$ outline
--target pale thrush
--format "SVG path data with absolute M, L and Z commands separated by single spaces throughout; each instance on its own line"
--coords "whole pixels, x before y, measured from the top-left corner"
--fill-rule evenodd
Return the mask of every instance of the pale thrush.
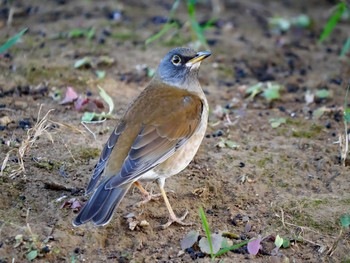
M 191 162 L 201 143 L 207 127 L 208 113 L 208 103 L 198 80 L 198 72 L 201 61 L 211 55 L 210 51 L 198 52 L 188 48 L 174 48 L 162 60 L 153 78 L 148 85 L 130 105 L 117 126 L 113 131 L 105 145 L 86 191 L 87 194 L 94 192 L 73 223 L 75 227 L 90 221 L 96 225 L 106 225 L 111 219 L 114 211 L 133 184 L 139 188 L 148 201 L 152 196 L 141 186 L 140 181 L 157 181 L 170 216 L 169 220 L 163 227 L 167 227 L 175 222 L 182 225 L 188 225 L 183 221 L 188 212 L 179 218 L 175 215 L 164 190 L 164 185 L 167 178 L 180 172 Z M 103 174 L 103 177 L 97 186 L 98 181 Z

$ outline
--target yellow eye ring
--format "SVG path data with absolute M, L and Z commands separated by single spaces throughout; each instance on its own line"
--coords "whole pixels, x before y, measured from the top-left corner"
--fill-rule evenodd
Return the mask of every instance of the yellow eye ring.
M 174 55 L 171 60 L 171 62 L 174 64 L 172 65 L 179 66 L 181 63 L 181 59 L 178 55 Z

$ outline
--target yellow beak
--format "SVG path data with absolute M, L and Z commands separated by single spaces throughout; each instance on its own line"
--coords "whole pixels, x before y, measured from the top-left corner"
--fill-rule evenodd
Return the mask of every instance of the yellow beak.
M 191 66 L 199 62 L 200 62 L 211 55 L 211 52 L 207 51 L 201 51 L 196 54 L 196 56 L 189 60 L 186 64 L 186 66 Z

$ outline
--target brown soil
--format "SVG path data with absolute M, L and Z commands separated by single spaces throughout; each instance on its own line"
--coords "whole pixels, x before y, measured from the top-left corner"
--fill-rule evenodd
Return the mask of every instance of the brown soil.
M 200 206 L 204 207 L 212 232 L 228 231 L 241 237 L 233 243 L 260 236 L 265 238 L 258 256 L 250 256 L 245 248 L 224 254 L 216 262 L 350 262 L 350 232 L 345 228 L 340 238 L 340 216 L 350 211 L 350 190 L 349 167 L 341 165 L 340 156 L 339 135 L 344 132 L 342 108 L 350 72 L 349 56 L 339 61 L 340 49 L 349 32 L 349 22 L 340 23 L 327 41 L 321 44 L 316 42 L 331 9 L 335 4 L 330 1 L 232 1 L 225 3 L 216 26 L 205 31 L 214 55 L 202 64 L 200 78 L 211 108 L 207 135 L 195 159 L 184 172 L 167 180 L 166 188 L 176 193 L 168 196 L 177 214 L 189 209 L 187 221 L 196 223 L 191 227 L 172 226 L 162 231 L 157 226 L 167 221 L 167 211 L 162 200 L 152 202 L 140 208 L 132 207 L 142 197 L 136 189 L 129 192 L 108 226 L 96 228 L 91 225 L 75 228 L 70 224 L 76 213 L 72 208 L 60 208 L 64 202 L 74 197 L 83 202 L 87 199 L 84 192 L 100 150 L 117 121 L 113 120 L 87 125 L 96 134 L 96 140 L 80 123 L 82 112 L 76 111 L 72 105 L 61 105 L 50 96 L 71 86 L 81 94 L 92 93 L 92 98 L 98 98 L 98 86 L 103 87 L 114 100 L 116 120 L 120 117 L 130 100 L 139 93 L 149 80 L 145 70 L 137 68 L 144 64 L 154 69 L 162 57 L 171 47 L 188 44 L 192 34 L 186 23 L 178 35 L 170 34 L 145 48 L 144 40 L 160 29 L 159 18 L 168 16 L 172 1 L 152 1 L 64 1 L 13 1 L 12 6 L 16 8 L 11 27 L 5 27 L 9 5 L 1 6 L 0 20 L 1 43 L 24 27 L 29 27 L 29 32 L 0 59 L 0 118 L 7 116 L 11 123 L 1 124 L 0 141 L 0 162 L 13 149 L 17 149 L 27 136 L 26 126 L 34 127 L 41 106 L 41 117 L 52 108 L 49 119 L 59 124 L 51 124 L 47 131 L 53 141 L 44 132 L 28 150 L 24 159 L 25 172 L 13 177 L 9 177 L 18 164 L 15 150 L 10 153 L 8 165 L 0 179 L 0 262 L 25 262 L 32 245 L 44 248 L 35 261 L 52 262 L 188 262 L 201 255 L 198 248 L 179 256 L 180 242 L 188 231 L 194 229 L 203 232 L 198 211 Z M 282 35 L 271 34 L 266 19 L 274 15 L 292 17 L 304 13 L 314 19 L 310 29 L 293 29 Z M 244 90 L 260 81 L 271 81 L 285 86 L 280 99 L 270 102 L 260 95 L 249 101 Z M 114 65 L 101 65 L 97 68 L 107 72 L 105 79 L 97 79 L 94 68 L 74 69 L 74 61 L 85 56 L 96 58 L 103 55 L 116 59 Z M 95 27 L 94 39 L 57 37 L 58 33 L 88 27 Z M 280 255 L 271 256 L 275 235 L 291 239 L 291 247 L 280 250 Z M 305 94 L 326 88 L 332 93 L 331 97 L 305 104 Z M 134 212 L 138 220 L 146 220 L 151 225 L 130 230 L 125 215 Z M 212 17 L 212 9 L 209 4 L 198 4 L 197 16 L 200 22 Z M 286 118 L 286 123 L 275 129 L 270 126 L 269 118 Z M 186 7 L 182 4 L 175 17 L 184 23 L 187 19 Z M 228 139 L 238 144 L 238 148 L 218 147 L 218 143 Z M 311 114 L 322 106 L 328 109 L 321 118 L 313 119 Z M 120 21 L 112 21 L 111 14 L 117 10 L 122 10 Z M 232 124 L 217 109 L 218 105 L 225 109 Z M 210 256 L 194 259 L 198 262 L 210 262 Z M 15 246 L 18 235 L 23 235 L 23 241 Z M 147 189 L 158 190 L 155 184 L 148 184 Z

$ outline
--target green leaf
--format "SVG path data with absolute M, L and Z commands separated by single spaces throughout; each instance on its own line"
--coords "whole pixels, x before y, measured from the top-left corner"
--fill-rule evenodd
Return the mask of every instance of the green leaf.
M 85 35 L 86 31 L 85 29 L 73 29 L 69 31 L 67 35 L 69 39 L 70 38 L 76 38 L 83 37 Z
M 348 124 L 350 121 L 350 108 L 346 108 L 344 111 L 344 119 Z
M 84 122 L 89 122 L 93 121 L 96 116 L 97 115 L 93 112 L 85 112 L 83 115 L 81 120 Z
M 0 54 L 4 52 L 15 44 L 23 35 L 27 32 L 28 28 L 26 28 L 22 30 L 14 36 L 6 41 L 1 47 L 0 45 Z
M 174 16 L 175 12 L 177 9 L 180 3 L 180 0 L 176 0 L 173 5 L 170 11 L 169 19 L 167 20 L 171 20 Z
M 156 40 L 162 36 L 168 31 L 172 28 L 176 27 L 177 28 L 180 26 L 175 22 L 170 22 L 174 16 L 175 12 L 177 9 L 180 3 L 180 0 L 176 0 L 173 5 L 170 11 L 168 21 L 163 27 L 157 34 L 155 34 L 147 39 L 146 38 L 145 45 L 147 45 L 151 43 Z
M 290 240 L 288 238 L 284 238 L 286 239 L 283 239 L 283 243 L 282 246 L 283 248 L 287 248 L 290 247 Z
M 220 142 L 215 146 L 218 146 L 220 148 L 224 148 L 228 147 L 233 149 L 237 149 L 241 146 L 239 144 L 231 140 L 226 139 L 222 138 L 220 138 Z
M 271 125 L 272 128 L 276 128 L 280 126 L 281 124 L 285 124 L 286 122 L 286 118 L 270 118 L 269 121 Z
M 14 248 L 18 247 L 22 244 L 23 240 L 23 235 L 22 234 L 16 235 L 15 239 L 16 241 L 16 242 L 14 246 Z
M 323 30 L 319 39 L 319 42 L 323 42 L 330 34 L 338 23 L 342 15 L 346 8 L 346 6 L 345 2 L 342 1 L 337 4 L 337 6 L 336 10 L 333 14 L 328 20 Z
M 299 27 L 306 28 L 310 26 L 311 22 L 310 18 L 306 15 L 304 14 L 302 14 L 298 16 L 293 18 L 292 20 L 292 24 L 295 26 Z
M 272 17 L 274 18 L 269 18 L 268 20 L 270 27 L 271 27 L 280 31 L 284 31 L 285 32 L 289 30 L 291 26 L 291 22 L 287 19 L 282 17 Z
M 261 91 L 262 89 L 263 84 L 260 82 L 256 84 L 252 86 L 251 86 L 246 90 L 246 94 L 249 94 L 247 95 L 254 93 L 255 93 L 258 91 L 256 90 Z
M 98 86 L 99 90 L 100 90 L 99 94 L 108 105 L 109 106 L 109 110 L 108 115 L 112 113 L 114 109 L 114 103 L 112 98 L 107 94 L 105 90 Z
M 207 239 L 209 244 L 210 252 L 210 253 L 213 258 L 213 246 L 211 238 L 211 234 L 209 226 L 206 218 L 205 213 L 202 207 L 200 207 L 199 211 L 202 223 L 203 228 L 206 234 Z
M 106 72 L 105 71 L 97 70 L 96 69 L 95 73 L 99 79 L 101 79 L 105 78 L 106 74 Z
M 209 28 L 213 26 L 214 24 L 218 19 L 216 18 L 212 18 L 208 20 L 205 24 L 201 26 L 202 30 L 208 29 Z
M 73 38 L 78 38 L 85 37 L 89 40 L 90 40 L 94 37 L 95 33 L 95 29 L 96 28 L 92 27 L 88 29 L 78 29 L 80 28 L 70 30 L 67 34 L 65 33 L 61 34 L 64 35 L 68 36 L 67 37 L 72 39 Z
M 321 99 L 329 98 L 331 95 L 330 91 L 326 89 L 319 89 L 321 90 L 317 90 L 315 94 L 315 96 Z
M 84 58 L 77 60 L 74 64 L 74 68 L 80 68 L 84 66 L 88 66 L 91 67 L 92 65 L 92 59 L 89 57 L 84 57 Z
M 323 107 L 317 109 L 313 111 L 312 115 L 312 119 L 315 120 L 317 120 L 322 117 L 322 116 L 327 109 L 324 105 Z
M 269 81 L 267 84 L 267 88 L 263 91 L 263 95 L 266 99 L 270 101 L 275 99 L 279 99 L 280 98 L 280 94 L 279 92 L 282 87 L 281 85 L 275 84 L 271 84 Z
M 98 57 L 98 58 L 95 64 L 96 65 L 91 65 L 94 66 L 111 66 L 115 61 L 115 59 L 111 57 L 107 56 L 102 56 Z
M 148 45 L 156 40 L 161 37 L 171 29 L 173 28 L 177 28 L 178 27 L 177 23 L 173 22 L 171 23 L 166 23 L 160 31 L 147 39 L 146 38 L 145 44 Z
M 275 246 L 279 248 L 283 245 L 283 238 L 281 238 L 278 234 L 275 239 Z
M 231 140 L 225 140 L 225 144 L 230 148 L 235 149 L 239 148 L 239 144 Z
M 86 34 L 86 38 L 89 40 L 90 40 L 94 37 L 95 33 L 95 28 L 93 27 L 89 29 Z
M 346 228 L 350 226 L 350 214 L 345 214 L 341 216 L 340 219 L 340 220 L 342 227 Z
M 223 237 L 221 245 L 221 248 L 225 248 L 229 247 L 228 238 L 224 237 Z
M 344 44 L 340 53 L 340 58 L 343 58 L 347 53 L 350 49 L 350 37 L 348 37 Z
M 149 77 L 153 77 L 155 74 L 156 70 L 152 68 L 147 67 L 147 76 Z
M 195 34 L 196 34 L 197 38 L 200 42 L 205 48 L 209 48 L 208 44 L 203 32 L 204 32 L 203 27 L 202 29 L 198 22 L 195 15 L 195 6 L 196 0 L 188 0 L 187 3 L 188 10 L 188 14 L 190 19 L 191 27 Z
M 263 83 L 260 82 L 250 87 L 246 90 L 246 94 L 250 95 L 248 99 L 254 99 L 255 96 L 261 92 L 262 92 Z
M 29 252 L 26 256 L 27 260 L 31 261 L 35 259 L 38 255 L 38 251 L 37 250 L 33 250 Z

